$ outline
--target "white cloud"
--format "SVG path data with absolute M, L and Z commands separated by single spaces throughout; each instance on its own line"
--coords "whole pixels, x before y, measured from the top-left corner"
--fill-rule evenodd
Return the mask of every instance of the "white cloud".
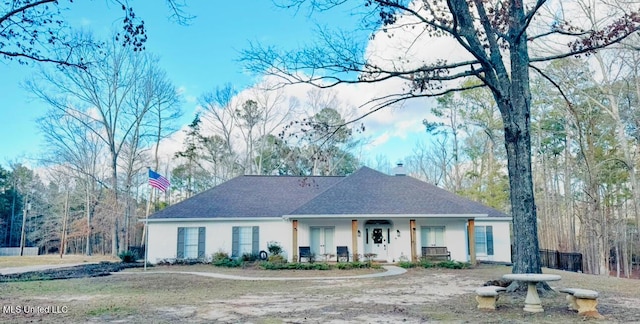
M 335 93 L 340 105 L 336 107 L 347 120 L 352 120 L 371 113 L 357 122 L 357 124 L 363 123 L 366 130 L 363 136 L 371 139 L 365 150 L 382 146 L 394 138 L 413 144 L 415 136 L 425 134 L 422 120 L 431 116 L 431 108 L 434 104 L 433 100 L 425 98 L 408 100 L 373 112 L 372 100 L 394 94 L 405 93 L 409 87 L 405 80 L 391 79 L 383 82 L 373 83 L 341 84 L 329 89 L 322 90 L 307 84 L 289 85 L 279 90 L 281 95 L 288 98 L 281 103 L 283 110 L 291 100 L 299 102 L 300 106 L 289 120 L 298 120 L 312 114 L 308 98 L 310 91 Z M 387 68 L 405 69 L 435 62 L 436 59 L 461 60 L 470 58 L 469 54 L 450 37 L 430 38 L 418 29 L 402 28 L 394 30 L 394 37 L 389 37 L 380 30 L 367 46 L 366 55 L 376 63 Z M 241 91 L 232 101 L 232 105 L 238 105 L 248 99 L 256 96 L 264 86 L 277 82 L 276 76 L 261 78 L 253 87 Z M 397 24 L 406 24 L 415 18 L 401 17 Z
M 384 132 L 379 136 L 372 140 L 372 142 L 368 145 L 368 149 L 370 149 L 379 146 L 388 142 L 391 136 L 389 133 L 390 132 Z

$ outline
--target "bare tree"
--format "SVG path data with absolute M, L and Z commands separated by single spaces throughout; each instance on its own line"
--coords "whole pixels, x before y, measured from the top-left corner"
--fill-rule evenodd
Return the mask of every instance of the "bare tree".
M 258 124 L 258 136 L 257 147 L 253 150 L 252 155 L 257 157 L 254 158 L 255 170 L 258 174 L 262 174 L 263 170 L 263 165 L 262 154 L 255 154 L 264 150 L 267 144 L 269 135 L 274 135 L 291 117 L 298 107 L 298 101 L 292 98 L 287 99 L 283 89 L 265 90 L 271 88 L 269 83 L 266 81 L 256 86 L 251 90 L 249 95 L 261 108 L 262 114 L 262 118 Z
M 81 124 L 92 134 L 103 142 L 109 154 L 110 177 L 109 184 L 113 198 L 112 231 L 112 239 L 111 253 L 115 255 L 119 249 L 118 235 L 122 220 L 122 209 L 120 205 L 119 159 L 124 148 L 129 144 L 130 154 L 136 155 L 131 148 L 137 147 L 141 132 L 140 128 L 153 103 L 152 96 L 141 90 L 148 86 L 147 79 L 150 62 L 146 54 L 132 51 L 126 46 L 122 46 L 114 39 L 98 50 L 92 47 L 82 48 L 76 52 L 79 57 L 91 57 L 91 63 L 82 69 L 74 67 L 62 67 L 53 72 L 42 70 L 40 78 L 27 84 L 31 91 L 49 105 L 51 109 L 74 119 Z
M 78 42 L 78 39 L 69 34 L 70 28 L 63 12 L 73 8 L 73 0 L 24 0 L 20 1 L 4 0 L 0 2 L 0 57 L 9 60 L 17 60 L 22 64 L 30 62 L 46 62 L 69 66 L 86 67 L 88 57 L 77 56 L 74 52 L 79 46 L 99 46 L 99 43 Z M 136 51 L 143 50 L 147 37 L 144 20 L 137 16 L 127 0 L 108 0 L 122 9 L 123 17 L 120 31 L 117 35 L 119 43 L 124 46 L 131 47 Z M 186 5 L 184 0 L 167 0 L 166 4 L 170 12 L 170 19 L 180 24 L 188 24 L 194 17 L 185 10 Z
M 221 177 L 223 179 L 228 179 L 235 175 L 235 166 L 237 163 L 237 151 L 235 148 L 235 139 L 237 123 L 236 121 L 237 117 L 234 99 L 237 94 L 237 92 L 230 83 L 220 87 L 218 87 L 212 92 L 204 94 L 200 99 L 200 103 L 206 112 L 203 116 L 203 120 L 207 121 L 207 125 L 211 127 L 214 134 L 218 136 L 222 139 L 225 150 L 225 159 Z M 210 156 L 217 155 L 213 152 L 210 152 Z
M 41 162 L 53 169 L 58 168 L 57 174 L 62 174 L 69 179 L 75 179 L 76 187 L 80 187 L 84 197 L 84 211 L 86 222 L 86 248 L 84 252 L 88 255 L 92 255 L 92 242 L 93 228 L 92 221 L 102 190 L 106 185 L 101 176 L 100 164 L 106 162 L 100 158 L 104 153 L 104 143 L 86 127 L 86 123 L 90 123 L 89 119 L 78 120 L 79 117 L 72 117 L 63 112 L 56 110 L 50 110 L 46 116 L 38 119 L 38 125 L 44 135 L 48 149 L 40 158 Z M 70 191 L 70 184 L 66 184 L 66 190 Z

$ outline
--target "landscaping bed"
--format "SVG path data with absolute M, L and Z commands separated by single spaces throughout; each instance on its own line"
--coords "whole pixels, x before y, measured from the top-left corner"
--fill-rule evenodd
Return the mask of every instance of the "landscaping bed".
M 117 272 L 129 268 L 134 268 L 143 267 L 143 263 L 102 262 L 95 264 L 89 264 L 60 268 L 11 274 L 4 275 L 0 275 L 0 282 L 30 281 L 41 280 L 52 280 L 63 279 L 82 278 L 106 276 L 113 272 Z

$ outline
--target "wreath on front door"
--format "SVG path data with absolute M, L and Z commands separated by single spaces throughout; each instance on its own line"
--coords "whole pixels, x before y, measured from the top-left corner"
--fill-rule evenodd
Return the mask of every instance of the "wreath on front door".
M 374 244 L 382 244 L 383 242 L 383 238 L 382 229 L 374 229 L 372 233 L 372 239 Z

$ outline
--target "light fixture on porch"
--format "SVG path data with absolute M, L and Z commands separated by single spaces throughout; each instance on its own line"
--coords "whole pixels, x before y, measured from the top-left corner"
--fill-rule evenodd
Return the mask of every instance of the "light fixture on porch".
M 397 237 L 400 237 L 400 233 L 401 233 L 399 229 L 395 232 L 397 233 Z
M 361 237 L 361 232 L 359 229 L 357 232 L 357 236 L 360 237 Z

